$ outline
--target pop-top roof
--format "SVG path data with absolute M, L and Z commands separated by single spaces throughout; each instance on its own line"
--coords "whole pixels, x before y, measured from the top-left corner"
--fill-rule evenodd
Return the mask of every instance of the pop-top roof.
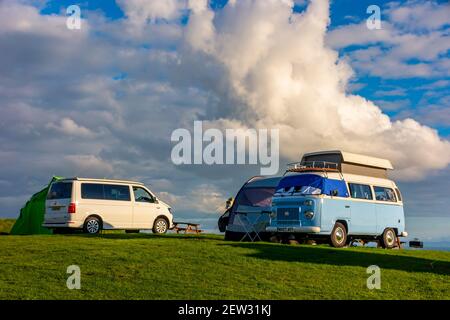
M 308 153 L 303 156 L 305 157 L 318 155 L 333 154 L 341 154 L 343 163 L 348 163 L 357 164 L 367 166 L 392 170 L 393 167 L 390 161 L 386 159 L 379 158 L 347 152 L 342 151 L 338 150 L 331 151 L 324 151 Z

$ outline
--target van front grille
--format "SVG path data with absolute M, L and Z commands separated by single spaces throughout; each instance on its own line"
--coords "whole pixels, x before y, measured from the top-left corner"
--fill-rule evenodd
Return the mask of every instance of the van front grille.
M 297 208 L 278 208 L 277 211 L 277 223 L 280 225 L 298 225 L 300 221 L 299 209 Z

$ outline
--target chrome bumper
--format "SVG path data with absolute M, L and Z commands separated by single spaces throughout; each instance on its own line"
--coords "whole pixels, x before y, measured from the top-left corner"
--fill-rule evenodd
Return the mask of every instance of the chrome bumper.
M 280 232 L 299 233 L 318 233 L 322 230 L 321 229 L 320 227 L 310 226 L 307 226 L 303 227 L 267 227 L 266 230 L 268 232 Z

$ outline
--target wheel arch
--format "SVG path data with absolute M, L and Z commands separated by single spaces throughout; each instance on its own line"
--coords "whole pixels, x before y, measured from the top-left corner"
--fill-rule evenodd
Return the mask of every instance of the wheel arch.
M 348 221 L 344 219 L 340 219 L 336 220 L 335 224 L 338 223 L 339 223 L 343 224 L 346 229 L 347 235 L 349 234 L 349 230 Z M 333 227 L 334 229 L 334 226 Z
M 93 217 L 97 218 L 100 222 L 100 227 L 103 228 L 103 220 L 101 216 L 97 214 L 90 214 L 85 218 L 83 226 L 84 225 L 85 225 L 87 220 L 92 217 Z

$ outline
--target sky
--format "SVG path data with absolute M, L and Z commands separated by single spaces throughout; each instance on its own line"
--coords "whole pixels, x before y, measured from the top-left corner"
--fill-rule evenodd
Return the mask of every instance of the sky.
M 415 235 L 431 240 L 450 240 L 450 214 L 450 141 L 450 7 L 447 1 L 362 1 L 222 0 L 145 0 L 88 1 L 2 0 L 0 7 L 0 217 L 16 217 L 25 201 L 48 182 L 53 175 L 121 178 L 143 181 L 163 200 L 172 205 L 177 216 L 205 223 L 212 228 L 228 197 L 234 195 L 248 178 L 259 174 L 259 165 L 231 165 L 217 166 L 193 165 L 175 166 L 171 160 L 171 133 L 178 128 L 192 129 L 194 120 L 201 120 L 212 128 L 276 128 L 280 130 L 280 175 L 286 162 L 298 161 L 304 152 L 328 149 L 341 149 L 390 159 L 396 169 L 391 173 L 404 195 L 406 216 Z M 81 29 L 68 30 L 66 8 L 74 4 L 81 8 Z M 366 24 L 369 5 L 378 5 L 381 10 L 381 29 L 370 30 Z

